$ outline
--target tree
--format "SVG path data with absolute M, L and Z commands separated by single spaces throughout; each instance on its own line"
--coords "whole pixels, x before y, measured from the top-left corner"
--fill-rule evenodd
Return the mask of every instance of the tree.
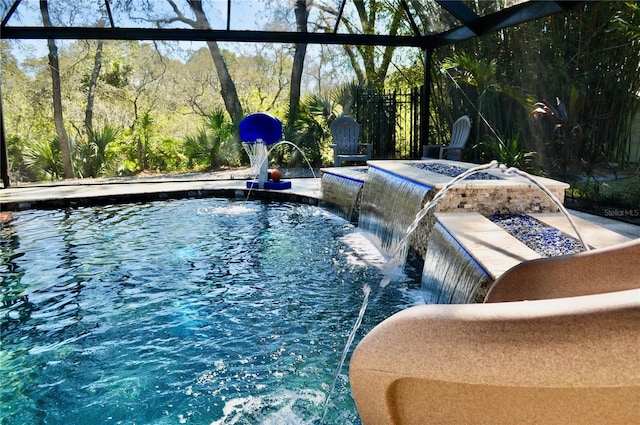
M 48 57 L 52 81 L 53 99 L 53 113 L 57 136 L 60 144 L 60 149 L 62 156 L 64 168 L 64 178 L 74 178 L 75 174 L 72 160 L 71 149 L 68 135 L 64 125 L 60 73 L 58 50 L 54 39 L 48 39 L 47 43 L 49 51 Z M 40 9 L 44 25 L 47 26 L 53 26 L 49 15 L 48 4 L 47 0 L 40 0 Z
M 243 117 L 243 110 L 232 78 L 228 70 L 221 51 L 216 41 L 207 41 L 207 45 L 209 49 L 217 71 L 221 86 L 221 94 L 227 111 L 231 117 L 234 124 L 237 126 Z M 195 15 L 196 20 L 190 19 L 183 14 L 173 0 L 167 0 L 174 12 L 176 16 L 171 18 L 161 19 L 157 21 L 168 23 L 178 21 L 185 23 L 197 29 L 211 29 L 210 24 L 204 12 L 201 0 L 188 0 L 187 2 Z
M 288 49 L 269 44 L 270 45 L 258 45 L 255 51 L 250 54 L 237 55 L 229 52 L 227 56 L 227 62 L 231 70 L 237 70 L 236 87 L 238 87 L 242 102 L 246 111 L 250 112 L 261 111 L 268 112 L 278 115 L 283 108 L 279 105 L 286 103 L 282 100 L 287 94 L 287 90 L 290 86 L 288 75 L 292 62 Z
M 464 53 L 457 53 L 445 60 L 443 65 L 445 69 L 455 69 L 459 73 L 453 78 L 458 82 L 475 88 L 477 92 L 476 116 L 475 120 L 476 128 L 476 143 L 480 143 L 481 139 L 481 133 L 480 128 L 485 127 L 484 120 L 484 100 L 489 90 L 498 90 L 496 80 L 496 60 L 491 60 L 475 59 L 471 55 Z
M 87 102 L 85 112 L 85 127 L 88 135 L 93 134 L 93 108 L 95 100 L 95 91 L 102 64 L 102 59 L 103 41 L 99 40 L 97 43 L 94 59 L 94 66 L 89 80 L 87 94 Z
M 377 25 L 388 25 L 388 34 L 392 36 L 399 33 L 404 12 L 403 8 L 397 5 L 393 7 L 382 1 L 372 0 L 368 1 L 354 1 L 356 17 L 343 17 L 339 24 L 344 26 L 350 34 L 375 34 Z M 377 89 L 382 89 L 394 55 L 395 47 L 391 46 L 382 47 L 382 55 L 378 52 L 376 46 L 357 46 L 343 45 L 344 50 L 361 86 L 367 85 Z M 326 4 L 318 4 L 317 8 L 336 19 L 340 14 L 338 10 Z M 325 19 L 324 27 L 328 31 L 333 31 L 328 19 Z
M 288 127 L 292 126 L 297 115 L 298 107 L 300 101 L 301 91 L 301 84 L 307 45 L 304 43 L 299 43 L 295 45 L 295 50 L 293 64 L 291 74 L 289 102 L 288 123 Z M 297 31 L 303 33 L 307 32 L 308 10 L 306 0 L 294 0 L 294 4 L 296 20 L 296 25 Z

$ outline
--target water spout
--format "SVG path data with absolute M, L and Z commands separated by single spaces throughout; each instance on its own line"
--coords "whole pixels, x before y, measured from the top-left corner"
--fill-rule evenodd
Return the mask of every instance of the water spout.
M 257 179 L 259 188 L 263 190 L 265 181 L 268 179 L 268 151 L 265 144 L 261 138 L 252 143 L 243 143 L 243 148 L 249 157 L 252 175 Z
M 533 176 L 515 167 L 506 168 L 505 166 L 501 166 L 500 168 L 505 175 L 517 175 L 525 178 L 534 184 L 546 194 L 558 208 L 567 219 L 576 233 L 577 236 L 584 247 L 585 251 L 589 251 L 590 248 L 572 217 L 553 193 L 542 184 Z
M 256 188 L 263 189 L 287 189 L 291 187 L 291 182 L 279 182 L 274 179 L 273 182 L 269 182 L 269 174 L 268 170 L 269 160 L 269 155 L 275 147 L 286 144 L 292 146 L 298 150 L 303 157 L 309 167 L 314 178 L 317 178 L 311 164 L 299 147 L 290 141 L 283 140 L 269 145 L 258 138 L 255 142 L 243 143 L 243 147 L 250 160 L 251 168 L 251 173 L 255 181 L 246 183 L 250 189 Z
M 282 140 L 282 141 L 277 142 L 271 146 L 268 150 L 268 154 L 276 147 L 284 144 L 289 145 L 295 148 L 302 156 L 304 160 L 307 164 L 312 173 L 313 177 L 314 178 L 318 178 L 317 177 L 311 164 L 304 153 L 297 145 L 292 142 L 286 140 Z
M 325 400 L 321 422 L 323 423 L 328 409 L 328 405 L 331 395 L 335 389 L 336 383 L 345 361 L 356 334 L 362 322 L 368 303 L 369 296 L 371 292 L 371 289 L 369 285 L 365 283 L 363 287 L 364 298 L 356 321 L 350 333 L 344 348 L 341 359 L 336 369 L 333 382 L 329 392 Z

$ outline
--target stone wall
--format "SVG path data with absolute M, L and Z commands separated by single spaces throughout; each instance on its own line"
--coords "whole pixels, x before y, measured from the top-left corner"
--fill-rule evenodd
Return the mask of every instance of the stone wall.
M 496 213 L 507 214 L 539 213 L 546 212 L 558 212 L 560 208 L 543 192 L 530 187 L 501 187 L 485 188 L 458 186 L 450 189 L 444 197 L 440 199 L 435 207 L 435 211 L 446 212 L 476 212 L 488 216 Z M 564 198 L 564 189 L 552 190 L 553 195 L 562 203 Z

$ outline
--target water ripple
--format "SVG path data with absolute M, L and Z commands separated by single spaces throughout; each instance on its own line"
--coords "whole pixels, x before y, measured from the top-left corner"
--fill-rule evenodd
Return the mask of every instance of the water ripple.
M 363 282 L 380 282 L 379 258 L 366 248 L 366 243 L 351 235 L 356 230 L 345 221 L 312 206 L 204 199 L 46 211 L 26 211 L 15 214 L 11 224 L 0 229 L 0 273 L 2 277 L 0 316 L 3 342 L 0 375 L 5 391 L 0 422 L 68 424 L 115 423 L 159 424 L 166 423 L 310 423 L 317 420 L 343 346 L 361 303 Z M 402 284 L 379 297 L 361 329 L 361 335 L 380 321 L 412 301 Z M 333 396 L 331 414 L 337 423 L 359 424 L 346 378 Z

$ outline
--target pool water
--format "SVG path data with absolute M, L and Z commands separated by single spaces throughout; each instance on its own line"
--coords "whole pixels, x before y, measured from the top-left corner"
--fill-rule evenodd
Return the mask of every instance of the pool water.
M 384 261 L 355 227 L 318 207 L 298 204 L 219 199 L 191 199 L 139 204 L 13 213 L 14 220 L 0 229 L 1 323 L 0 376 L 0 424 L 293 424 L 320 423 L 323 406 L 345 343 L 363 299 L 362 286 L 367 282 L 375 288 L 382 276 L 378 266 Z M 420 285 L 405 277 L 371 296 L 365 319 L 354 344 L 381 320 L 417 301 Z M 324 422 L 331 424 L 360 424 L 350 392 L 347 363 L 342 370 Z

